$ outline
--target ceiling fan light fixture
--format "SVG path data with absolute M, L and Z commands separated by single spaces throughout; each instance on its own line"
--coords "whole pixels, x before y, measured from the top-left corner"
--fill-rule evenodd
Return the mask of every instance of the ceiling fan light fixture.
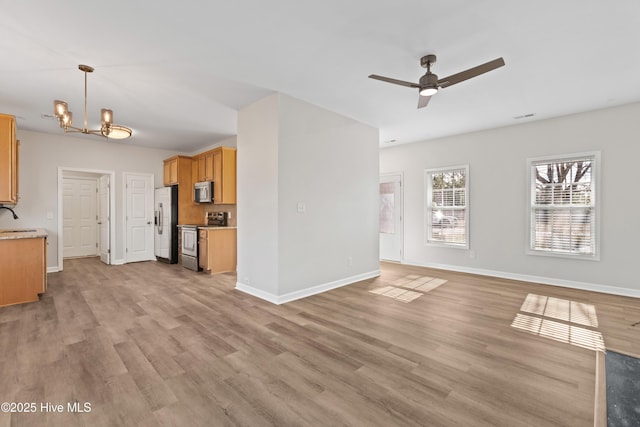
M 420 93 L 421 96 L 431 96 L 437 93 L 438 92 L 438 88 L 437 87 L 429 86 L 427 87 L 421 88 L 419 93 Z
M 72 126 L 72 113 L 68 111 L 68 105 L 65 101 L 57 100 L 54 101 L 54 116 L 58 119 L 60 126 L 65 132 L 77 132 L 81 133 L 101 136 L 109 139 L 122 139 L 129 138 L 132 134 L 132 130 L 124 126 L 113 124 L 113 111 L 105 108 L 101 109 L 101 128 L 97 130 L 92 130 L 88 129 L 87 120 L 87 73 L 91 73 L 94 71 L 93 67 L 81 64 L 77 67 L 84 73 L 84 126 L 80 128 Z

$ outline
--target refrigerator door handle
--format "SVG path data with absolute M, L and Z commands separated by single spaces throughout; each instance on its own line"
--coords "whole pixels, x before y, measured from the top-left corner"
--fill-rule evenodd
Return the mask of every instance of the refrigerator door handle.
M 159 204 L 158 219 L 157 224 L 158 234 L 161 235 L 163 234 L 163 204 L 161 203 Z

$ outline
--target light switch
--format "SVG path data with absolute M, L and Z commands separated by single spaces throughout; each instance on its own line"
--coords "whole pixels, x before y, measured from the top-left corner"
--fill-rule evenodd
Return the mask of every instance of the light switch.
M 53 219 L 53 213 L 51 212 L 47 212 L 46 218 L 49 219 Z
M 306 206 L 304 202 L 298 202 L 297 205 L 297 212 L 300 213 L 305 213 L 306 210 Z

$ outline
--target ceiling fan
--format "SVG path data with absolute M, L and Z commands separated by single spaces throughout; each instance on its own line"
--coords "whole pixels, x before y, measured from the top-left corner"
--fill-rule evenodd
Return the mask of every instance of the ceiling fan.
M 452 75 L 441 79 L 435 74 L 431 72 L 431 66 L 435 64 L 436 60 L 436 55 L 430 54 L 421 58 L 420 63 L 422 67 L 427 69 L 427 72 L 420 78 L 419 83 L 414 83 L 381 76 L 373 74 L 368 76 L 370 78 L 399 85 L 419 89 L 419 97 L 418 108 L 422 108 L 427 106 L 432 96 L 437 92 L 439 88 L 445 88 L 496 69 L 505 65 L 503 58 L 501 57 L 483 64 Z

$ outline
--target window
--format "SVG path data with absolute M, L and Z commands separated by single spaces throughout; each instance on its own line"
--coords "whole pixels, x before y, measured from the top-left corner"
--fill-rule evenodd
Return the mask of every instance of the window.
M 426 239 L 427 244 L 438 244 L 456 247 L 468 248 L 468 166 L 425 170 L 426 205 L 425 211 Z
M 599 163 L 599 153 L 589 153 L 558 158 L 529 159 L 530 192 L 530 228 L 529 253 L 538 254 L 598 259 L 599 253 L 598 249 L 597 214 L 597 167 Z

